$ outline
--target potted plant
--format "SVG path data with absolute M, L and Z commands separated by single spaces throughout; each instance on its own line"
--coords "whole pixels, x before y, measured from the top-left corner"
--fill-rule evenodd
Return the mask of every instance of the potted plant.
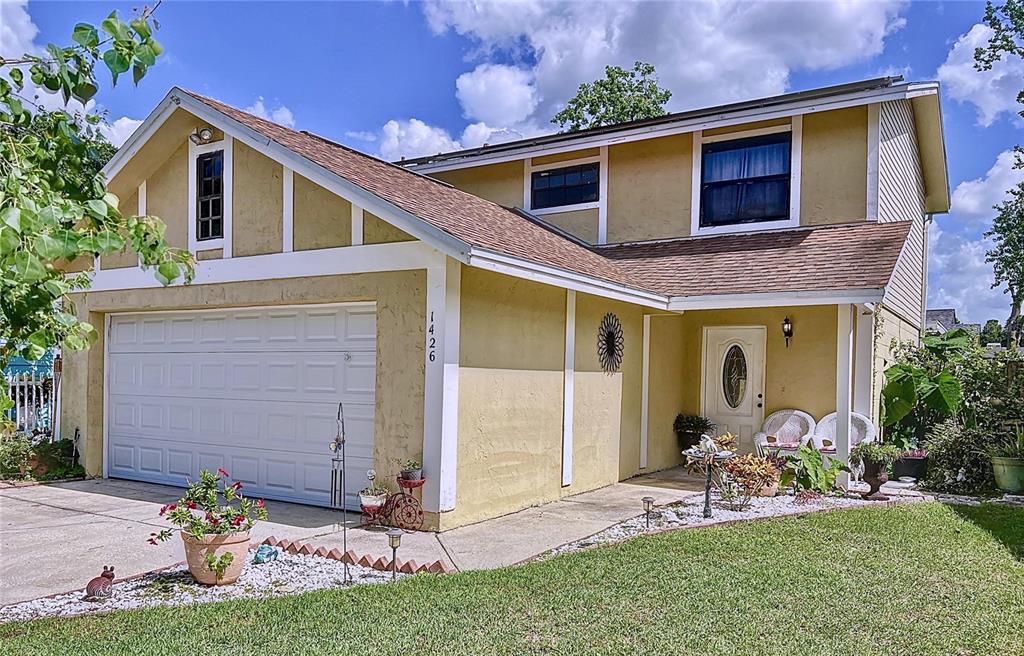
M 696 446 L 703 434 L 712 434 L 715 425 L 707 418 L 697 415 L 693 415 L 679 414 L 675 419 L 673 426 L 678 438 L 680 449 L 683 450 Z
M 1010 493 L 1017 494 L 1024 492 L 1024 429 L 1017 431 L 1016 436 L 1005 438 L 990 450 L 989 454 L 991 458 L 996 485 L 1002 490 Z
M 893 464 L 893 475 L 896 479 L 911 478 L 921 481 L 926 478 L 928 466 L 928 452 L 923 449 L 916 448 L 905 450 Z
M 873 500 L 883 501 L 889 499 L 878 490 L 888 481 L 888 468 L 900 457 L 900 451 L 896 446 L 873 442 L 861 442 L 850 452 L 850 460 L 852 464 L 863 467 L 863 480 L 868 483 L 870 490 L 866 493 L 862 493 L 863 498 Z
M 249 549 L 249 532 L 257 520 L 267 520 L 267 513 L 264 501 L 246 498 L 241 491 L 243 483 L 235 481 L 229 485 L 225 479 L 229 478 L 228 472 L 219 468 L 216 474 L 202 469 L 198 480 L 189 484 L 185 494 L 178 502 L 164 505 L 159 513 L 176 527 L 183 540 L 188 568 L 197 582 L 208 585 L 228 585 L 237 581 L 243 569 Z M 175 531 L 165 529 L 151 535 L 148 541 L 152 544 L 169 539 Z
M 375 514 L 386 502 L 389 492 L 387 488 L 375 483 L 376 475 L 375 471 L 372 469 L 367 471 L 367 477 L 369 484 L 359 492 L 359 499 L 362 510 L 366 513 Z
M 399 475 L 404 480 L 410 480 L 410 481 L 422 479 L 422 464 L 419 460 L 412 458 L 414 459 L 399 460 L 400 471 Z

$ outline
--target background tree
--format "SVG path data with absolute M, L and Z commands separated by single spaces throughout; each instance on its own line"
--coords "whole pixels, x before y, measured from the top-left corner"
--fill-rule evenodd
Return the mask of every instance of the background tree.
M 99 114 L 72 115 L 66 111 L 45 111 L 37 102 L 36 90 L 60 95 L 66 107 L 73 98 L 84 106 L 99 90 L 94 68 L 100 61 L 109 71 L 115 86 L 120 75 L 130 70 L 136 85 L 163 50 L 154 37 L 152 15 L 154 8 L 145 8 L 126 23 L 114 11 L 98 27 L 82 22 L 74 27 L 71 46 L 47 45 L 45 55 L 26 54 L 14 59 L 0 57 L 0 272 L 0 369 L 16 354 L 35 361 L 56 345 L 72 350 L 85 348 L 97 337 L 94 327 L 78 319 L 68 294 L 89 288 L 88 274 L 66 275 L 67 262 L 84 261 L 91 268 L 94 257 L 124 249 L 128 244 L 162 284 L 192 278 L 193 260 L 188 252 L 170 248 L 164 238 L 165 224 L 157 217 L 121 215 L 117 197 L 107 192 L 105 180 L 97 171 L 111 151 L 98 132 Z M 0 411 L 9 406 L 10 399 L 0 397 Z
M 666 113 L 664 106 L 672 96 L 671 91 L 658 86 L 655 68 L 652 64 L 637 61 L 630 72 L 618 66 L 605 66 L 606 77 L 590 83 L 581 84 L 575 96 L 552 118 L 552 123 L 559 125 L 561 131 L 575 131 L 636 120 L 661 116 Z
M 983 346 L 989 344 L 997 343 L 1002 344 L 1004 340 L 1004 332 L 1002 323 L 996 319 L 989 319 L 984 325 L 983 329 L 980 336 L 980 341 Z
M 1011 308 L 1004 335 L 1007 346 L 1015 347 L 1020 344 L 1021 308 L 1024 297 L 1024 183 L 1020 183 L 1008 192 L 1009 199 L 996 206 L 997 215 L 993 221 L 993 228 L 984 235 L 994 240 L 994 246 L 986 254 L 986 261 L 993 265 L 995 279 L 992 287 L 1006 285 L 1005 293 L 1009 293 Z

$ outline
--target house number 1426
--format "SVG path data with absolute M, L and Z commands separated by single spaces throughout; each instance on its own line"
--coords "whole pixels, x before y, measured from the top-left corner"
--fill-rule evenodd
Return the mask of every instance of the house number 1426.
M 433 363 L 436 359 L 436 340 L 435 333 L 434 312 L 431 310 L 429 317 L 429 322 L 427 331 L 428 335 L 427 345 L 428 349 L 428 360 Z

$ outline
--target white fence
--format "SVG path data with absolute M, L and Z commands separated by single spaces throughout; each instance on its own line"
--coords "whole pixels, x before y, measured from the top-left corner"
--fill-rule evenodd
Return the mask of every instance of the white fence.
M 52 429 L 52 418 L 54 414 L 54 400 L 52 379 L 33 372 L 32 373 L 8 374 L 5 378 L 9 396 L 15 405 L 7 414 L 16 423 L 18 431 L 48 431 Z

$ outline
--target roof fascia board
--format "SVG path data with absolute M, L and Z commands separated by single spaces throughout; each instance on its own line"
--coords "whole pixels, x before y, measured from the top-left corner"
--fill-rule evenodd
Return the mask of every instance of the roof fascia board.
M 663 310 L 667 309 L 667 297 L 660 295 L 633 289 L 622 285 L 544 265 L 520 258 L 511 257 L 488 250 L 474 247 L 470 253 L 468 265 L 520 278 L 612 299 Z
M 852 304 L 865 304 L 881 302 L 884 294 L 884 289 L 833 290 L 798 292 L 778 292 L 742 294 L 732 294 L 680 297 L 670 297 L 667 309 L 675 311 L 794 306 Z
M 138 152 L 141 148 L 166 121 L 178 106 L 172 100 L 173 88 L 136 129 L 101 170 L 102 173 L 108 181 L 114 178 L 117 174 Z
M 741 124 L 833 110 L 933 94 L 937 93 L 938 85 L 934 83 L 862 91 L 831 98 L 805 100 L 764 108 L 751 108 L 724 115 L 708 115 L 655 126 L 646 126 L 615 133 L 586 136 L 546 145 L 521 147 L 513 150 L 417 165 L 408 166 L 409 170 L 425 173 L 432 173 L 506 162 L 531 157 L 538 157 L 597 147 Z

